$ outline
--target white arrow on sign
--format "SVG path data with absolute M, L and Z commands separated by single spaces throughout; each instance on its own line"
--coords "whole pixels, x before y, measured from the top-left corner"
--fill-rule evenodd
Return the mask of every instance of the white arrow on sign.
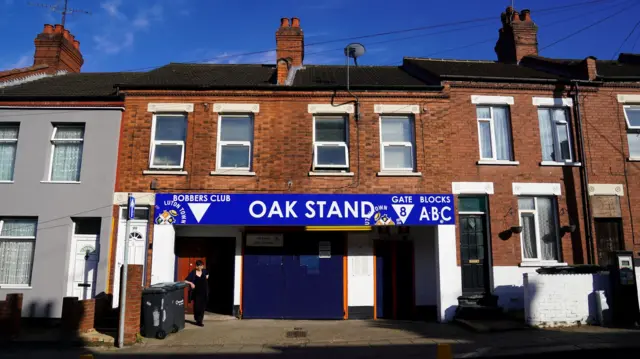
M 198 223 L 199 223 L 202 218 L 208 209 L 210 207 L 211 203 L 188 203 L 188 205 Z
M 406 220 L 410 214 L 414 206 L 413 204 L 393 204 L 392 206 L 402 223 L 403 225 L 406 221 Z

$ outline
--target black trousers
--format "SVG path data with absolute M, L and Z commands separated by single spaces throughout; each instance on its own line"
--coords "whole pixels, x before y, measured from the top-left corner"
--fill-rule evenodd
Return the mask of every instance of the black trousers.
M 202 323 L 203 320 L 207 302 L 207 300 L 206 296 L 202 296 L 196 295 L 194 297 L 194 319 L 198 324 Z

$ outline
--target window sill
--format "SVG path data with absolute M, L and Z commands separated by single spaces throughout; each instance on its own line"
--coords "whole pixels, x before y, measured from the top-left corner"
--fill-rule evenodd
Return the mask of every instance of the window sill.
M 14 183 L 14 181 L 0 181 L 0 184 L 10 184 Z
M 377 175 L 379 177 L 421 177 L 423 173 L 419 172 L 399 171 L 381 171 L 383 172 L 378 172 Z
M 628 160 L 630 162 L 640 161 L 640 157 L 629 157 Z
M 546 161 L 542 161 L 541 163 L 540 161 L 540 166 L 557 166 L 562 167 L 566 166 L 571 167 L 579 167 L 583 165 L 579 162 L 564 162 Z
M 523 267 L 558 267 L 567 266 L 568 264 L 566 263 L 554 261 L 525 261 L 527 262 L 523 262 L 518 266 Z
M 210 174 L 212 176 L 256 176 L 256 173 L 254 172 L 242 170 L 219 170 L 215 171 L 211 171 Z
M 33 288 L 29 285 L 20 285 L 4 284 L 0 284 L 0 289 L 23 289 L 30 290 Z
M 178 170 L 180 171 L 162 170 L 145 170 L 141 173 L 144 175 L 169 175 L 184 176 L 189 175 L 187 171 Z
M 79 181 L 40 181 L 40 183 L 55 184 L 81 184 L 81 182 Z
M 351 172 L 315 172 L 311 171 L 307 174 L 310 176 L 323 177 L 321 176 L 332 177 L 353 177 L 355 173 Z
M 479 165 L 493 165 L 512 166 L 516 166 L 520 164 L 519 161 L 515 161 L 497 160 L 480 160 L 476 162 Z

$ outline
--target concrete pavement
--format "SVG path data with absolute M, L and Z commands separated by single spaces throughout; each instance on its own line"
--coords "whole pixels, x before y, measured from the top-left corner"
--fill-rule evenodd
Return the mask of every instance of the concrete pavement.
M 534 356 L 560 352 L 574 354 L 562 354 L 569 357 L 585 351 L 606 350 L 611 352 L 631 347 L 640 347 L 640 331 L 585 326 L 563 329 L 535 330 L 531 329 L 498 333 L 475 333 L 455 325 L 417 322 L 385 321 L 296 321 L 274 320 L 233 320 L 228 321 L 207 321 L 204 328 L 188 324 L 184 331 L 168 336 L 165 340 L 145 339 L 143 343 L 125 349 L 105 348 L 72 349 L 55 351 L 25 347 L 2 351 L 1 357 L 23 359 L 34 357 L 53 359 L 57 356 L 66 358 L 77 357 L 84 352 L 92 352 L 96 358 L 115 356 L 130 358 L 235 357 L 260 357 L 267 356 L 315 358 L 436 358 L 436 343 L 451 343 L 454 354 L 459 358 L 530 355 Z

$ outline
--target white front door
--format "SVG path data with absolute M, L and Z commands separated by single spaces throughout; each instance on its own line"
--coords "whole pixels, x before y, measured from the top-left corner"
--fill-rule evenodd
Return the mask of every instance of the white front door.
M 69 287 L 67 291 L 69 296 L 76 297 L 80 300 L 89 299 L 94 297 L 96 293 L 96 284 L 97 270 L 99 259 L 99 236 L 95 235 L 80 235 L 76 234 L 72 236 L 71 261 L 69 271 Z
M 132 220 L 129 237 L 128 264 L 136 264 L 143 265 L 143 273 L 145 273 L 146 267 L 146 256 L 147 240 L 148 222 L 145 220 Z M 124 262 L 124 248 L 126 228 L 126 221 L 119 221 L 117 244 L 117 250 L 113 299 L 112 303 L 114 308 L 118 307 L 120 298 L 120 285 L 121 268 Z M 144 285 L 144 276 L 141 285 Z

